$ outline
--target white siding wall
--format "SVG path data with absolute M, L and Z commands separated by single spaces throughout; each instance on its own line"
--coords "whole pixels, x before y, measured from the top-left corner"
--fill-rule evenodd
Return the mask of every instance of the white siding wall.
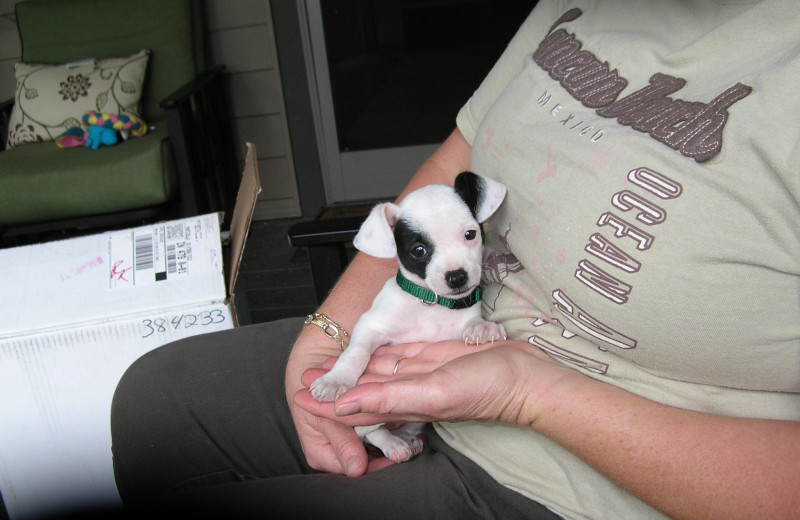
M 206 12 L 206 36 L 210 65 L 222 64 L 226 66 L 225 77 L 233 126 L 234 137 L 241 161 L 243 160 L 246 140 L 252 142 L 257 146 L 259 168 L 263 190 L 255 210 L 255 218 L 259 220 L 300 216 L 300 208 L 286 116 L 269 0 L 203 0 Z M 21 56 L 20 44 L 13 14 L 14 6 L 18 0 L 0 0 L 0 100 L 13 98 L 15 85 L 13 65 Z

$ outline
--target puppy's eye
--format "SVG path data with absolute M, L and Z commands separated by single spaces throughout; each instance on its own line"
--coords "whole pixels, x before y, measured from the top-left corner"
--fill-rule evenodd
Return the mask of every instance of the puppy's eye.
M 466 231 L 464 236 L 467 241 L 471 241 L 475 239 L 477 236 L 477 231 L 475 230 L 469 230 L 467 231 Z
M 428 253 L 428 252 L 425 246 L 421 245 L 416 245 L 411 251 L 411 256 L 417 259 L 421 259 L 425 257 Z

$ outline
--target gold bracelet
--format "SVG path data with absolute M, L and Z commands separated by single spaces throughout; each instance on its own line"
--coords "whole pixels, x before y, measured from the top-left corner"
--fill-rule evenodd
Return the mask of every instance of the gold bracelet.
M 325 315 L 316 311 L 315 313 L 308 315 L 305 321 L 305 325 L 313 324 L 321 328 L 326 335 L 332 339 L 338 342 L 343 351 L 347 348 L 348 344 L 345 342 L 345 338 L 349 338 L 349 335 L 345 329 Z

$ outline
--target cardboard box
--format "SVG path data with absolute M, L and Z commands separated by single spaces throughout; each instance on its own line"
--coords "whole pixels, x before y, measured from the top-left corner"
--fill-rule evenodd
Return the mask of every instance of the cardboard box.
M 228 249 L 222 249 L 218 213 L 136 228 L 0 251 L 0 286 L 3 292 L 0 307 L 0 490 L 11 520 L 34 518 L 87 507 L 113 507 L 120 503 L 113 476 L 109 422 L 111 398 L 121 375 L 134 360 L 154 348 L 181 338 L 236 327 L 233 289 L 260 185 L 254 146 L 248 143 L 246 164 L 233 215 Z M 223 251 L 230 252 L 226 279 Z

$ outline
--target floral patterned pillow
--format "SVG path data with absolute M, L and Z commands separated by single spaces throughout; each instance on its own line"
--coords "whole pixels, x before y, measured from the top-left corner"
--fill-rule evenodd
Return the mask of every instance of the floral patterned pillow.
M 15 67 L 17 85 L 14 105 L 9 123 L 7 148 L 27 143 L 53 140 L 72 127 L 80 125 L 81 117 L 90 110 L 107 113 L 139 116 L 139 104 L 149 54 L 149 50 L 142 50 L 130 56 L 97 60 L 91 59 L 63 65 L 52 65 L 17 63 Z

